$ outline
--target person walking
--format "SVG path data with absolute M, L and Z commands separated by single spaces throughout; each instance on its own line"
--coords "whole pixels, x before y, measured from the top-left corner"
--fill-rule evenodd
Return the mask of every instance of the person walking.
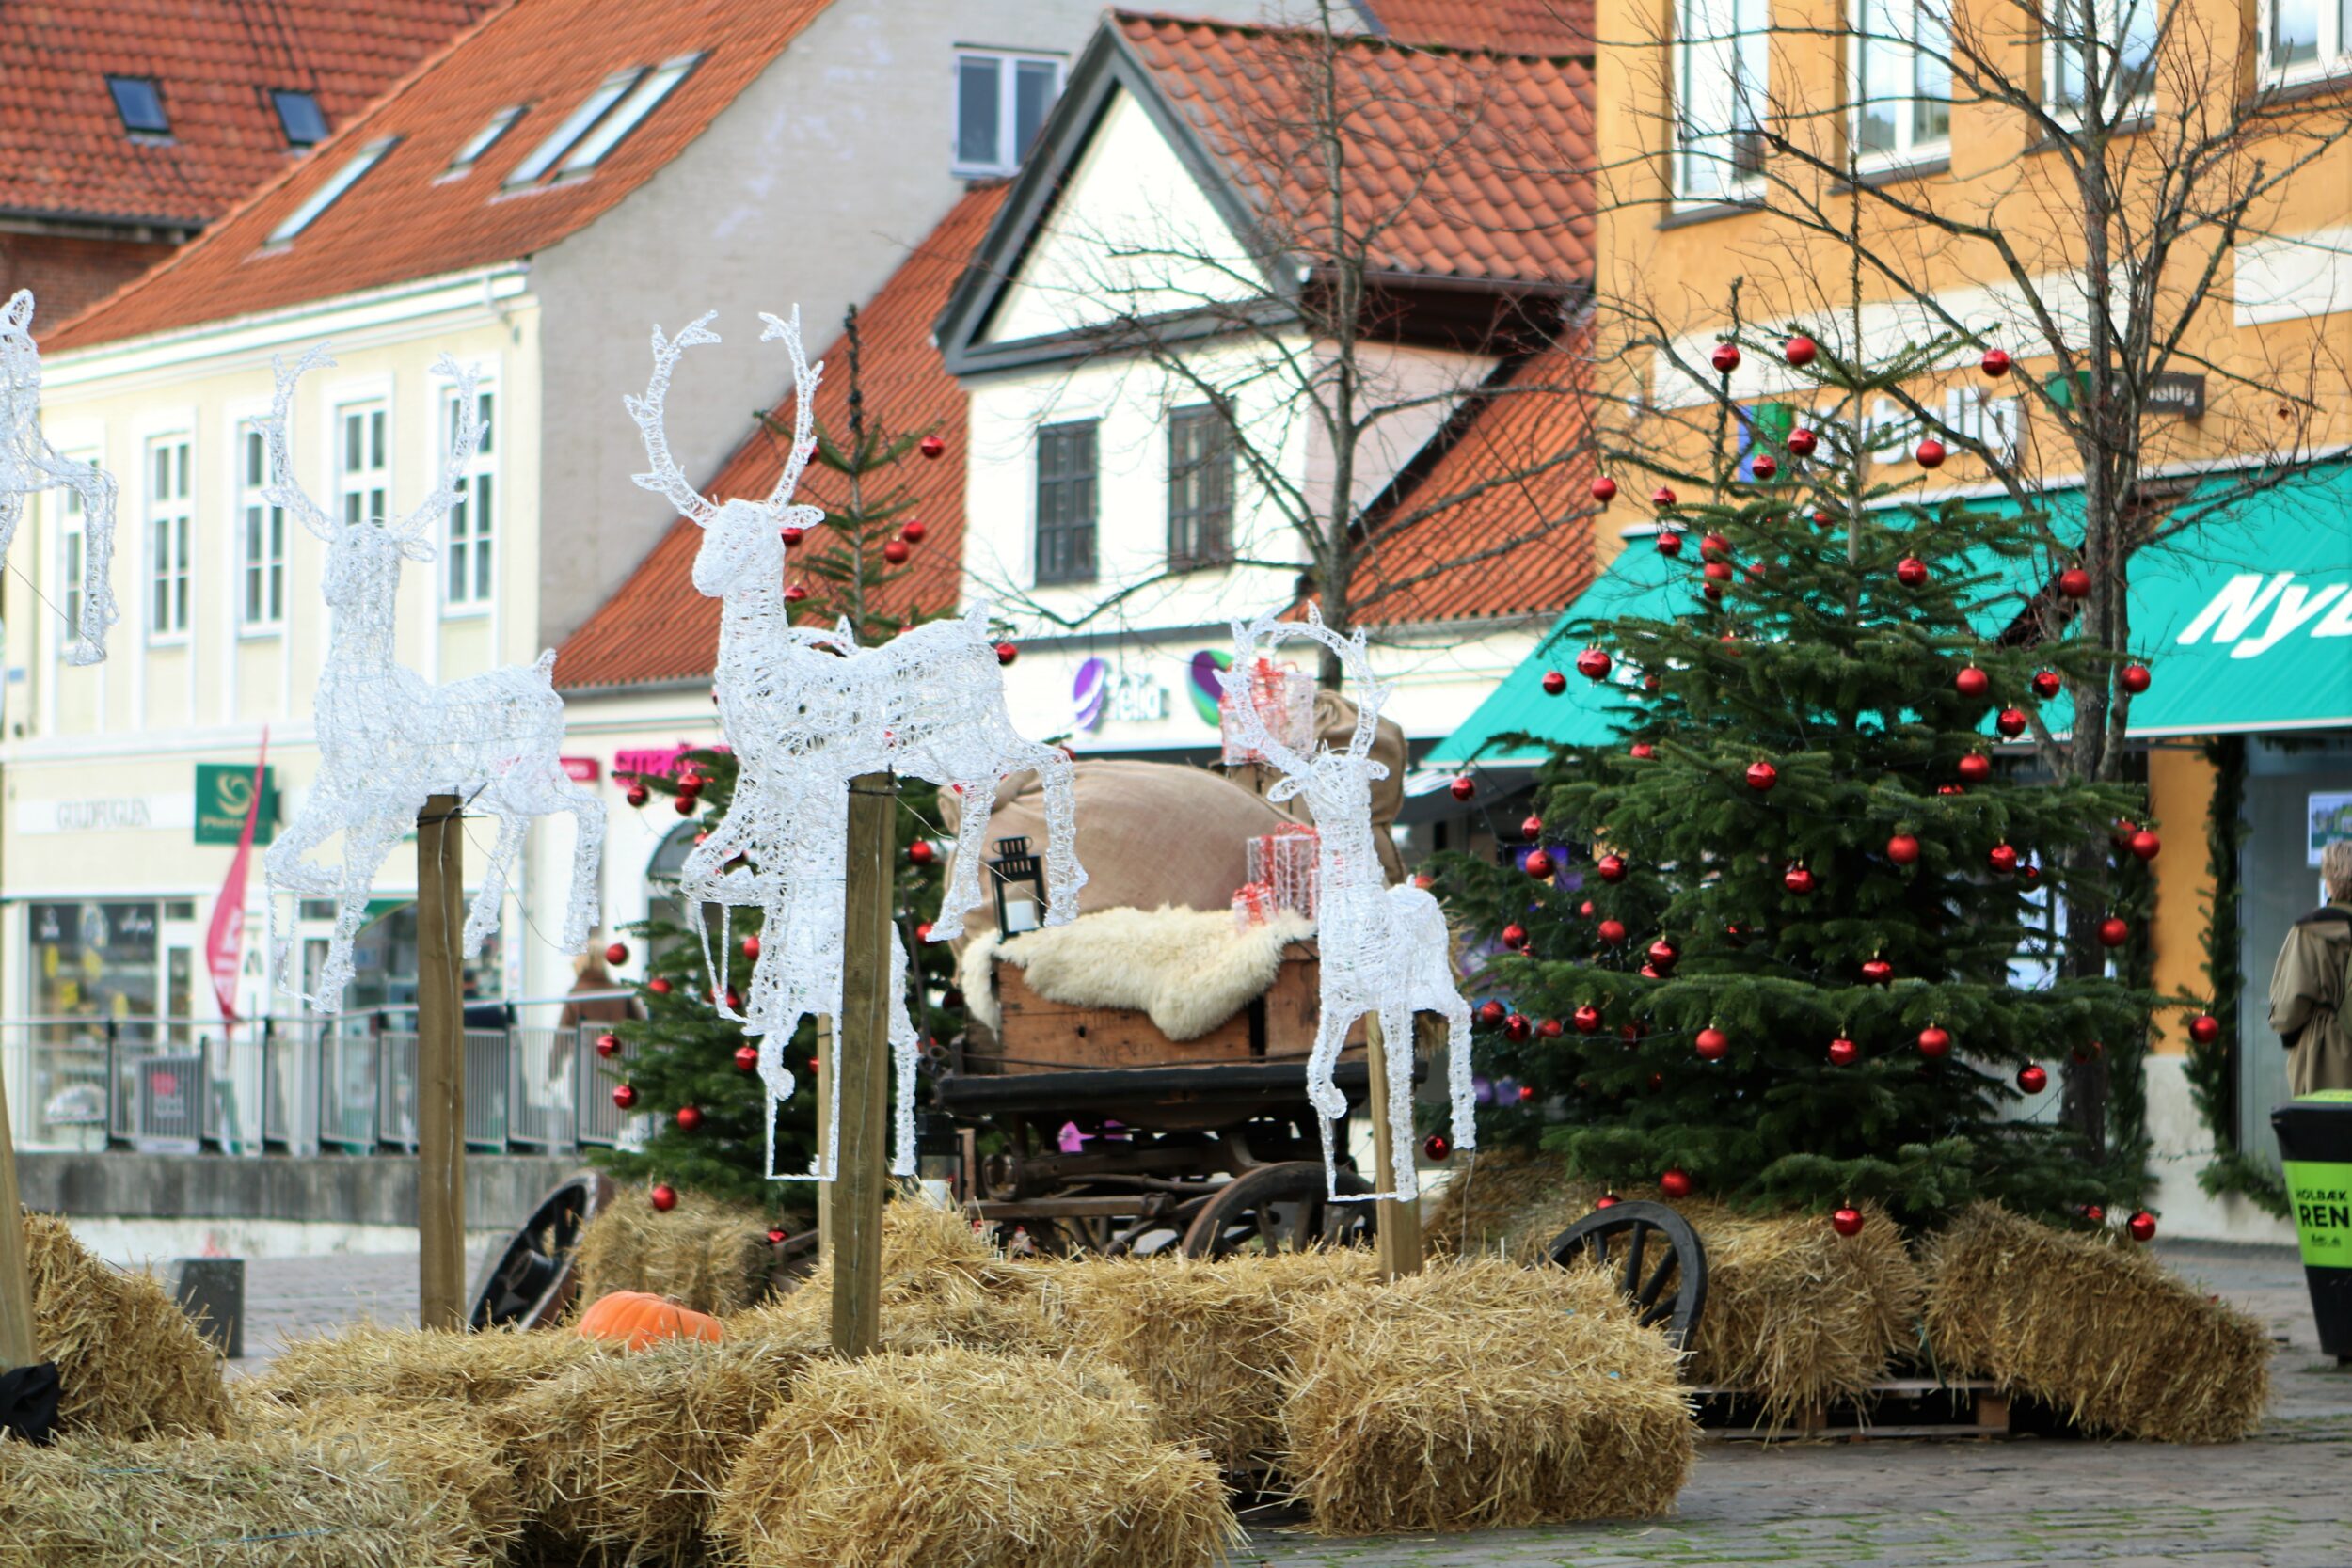
M 601 951 L 591 951 L 574 958 L 575 980 L 558 1020 L 559 1036 L 568 1045 L 583 1023 L 605 1024 L 631 1020 L 640 1016 L 634 999 L 611 973 Z M 572 1054 L 567 1048 L 551 1053 L 548 1069 L 550 1083 L 565 1072 Z
M 2352 1090 L 2352 1022 L 2344 1015 L 2349 972 L 2352 968 L 2352 841 L 2338 841 L 2326 846 L 2319 869 L 2328 902 L 2296 923 L 2279 955 L 2269 990 L 2268 1022 L 2289 1052 L 2289 1092 L 2297 1099 L 2325 1090 Z

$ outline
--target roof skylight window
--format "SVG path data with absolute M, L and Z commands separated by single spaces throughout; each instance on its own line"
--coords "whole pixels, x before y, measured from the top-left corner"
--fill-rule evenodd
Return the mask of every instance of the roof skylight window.
M 660 104 L 698 62 L 700 55 L 691 55 L 663 62 L 636 85 L 575 147 L 564 161 L 560 172 L 566 174 L 590 170 Z
M 464 144 L 451 162 L 447 172 L 453 175 L 466 173 L 508 131 L 523 112 L 523 105 L 514 105 L 500 109 L 486 124 Z
M 108 75 L 105 80 L 116 107 L 126 131 L 135 135 L 168 135 L 171 129 L 161 100 L 159 85 L 153 78 Z
M 528 184 L 540 179 L 646 73 L 644 68 L 636 66 L 609 77 L 512 171 L 503 183 L 509 188 Z
M 326 138 L 328 129 L 325 116 L 314 95 L 307 90 L 273 89 L 270 95 L 290 148 L 309 148 Z
M 398 137 L 386 137 L 366 145 L 323 183 L 268 235 L 266 244 L 276 245 L 292 240 L 303 231 L 365 175 L 397 143 Z

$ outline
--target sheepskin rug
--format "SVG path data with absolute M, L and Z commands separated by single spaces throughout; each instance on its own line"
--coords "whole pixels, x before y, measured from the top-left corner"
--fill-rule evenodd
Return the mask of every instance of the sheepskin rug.
M 1231 911 L 1202 911 L 1164 906 L 1151 912 L 1126 907 L 1085 914 L 1063 927 L 1041 928 L 1003 940 L 991 931 L 972 942 L 961 956 L 959 978 L 970 1016 L 994 1035 L 1002 1025 L 993 979 L 997 959 L 1022 966 L 1030 988 L 1046 999 L 1071 1006 L 1141 1010 L 1172 1041 L 1195 1040 L 1217 1027 L 1273 985 L 1286 944 L 1313 936 L 1313 922 L 1288 912 L 1263 926 L 1236 929 Z

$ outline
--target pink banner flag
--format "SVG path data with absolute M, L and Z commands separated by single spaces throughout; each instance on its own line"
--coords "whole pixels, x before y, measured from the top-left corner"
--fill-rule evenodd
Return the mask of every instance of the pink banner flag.
M 263 728 L 260 756 L 252 779 L 244 824 L 230 866 L 216 901 L 205 943 L 206 958 L 222 1019 L 230 1024 L 237 1022 L 237 981 L 242 953 L 248 865 L 266 774 L 267 726 Z

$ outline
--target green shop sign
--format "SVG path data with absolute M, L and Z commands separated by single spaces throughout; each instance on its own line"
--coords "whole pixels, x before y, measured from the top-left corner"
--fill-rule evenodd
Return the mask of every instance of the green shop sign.
M 2283 1161 L 2284 1182 L 2296 1227 L 2302 1261 L 2308 1267 L 2352 1269 L 2352 1162 Z
M 250 801 L 255 769 L 247 765 L 196 765 L 194 843 L 234 845 L 240 838 Z M 255 825 L 255 845 L 267 845 L 272 842 L 278 811 L 274 768 L 262 768 L 262 796 Z

